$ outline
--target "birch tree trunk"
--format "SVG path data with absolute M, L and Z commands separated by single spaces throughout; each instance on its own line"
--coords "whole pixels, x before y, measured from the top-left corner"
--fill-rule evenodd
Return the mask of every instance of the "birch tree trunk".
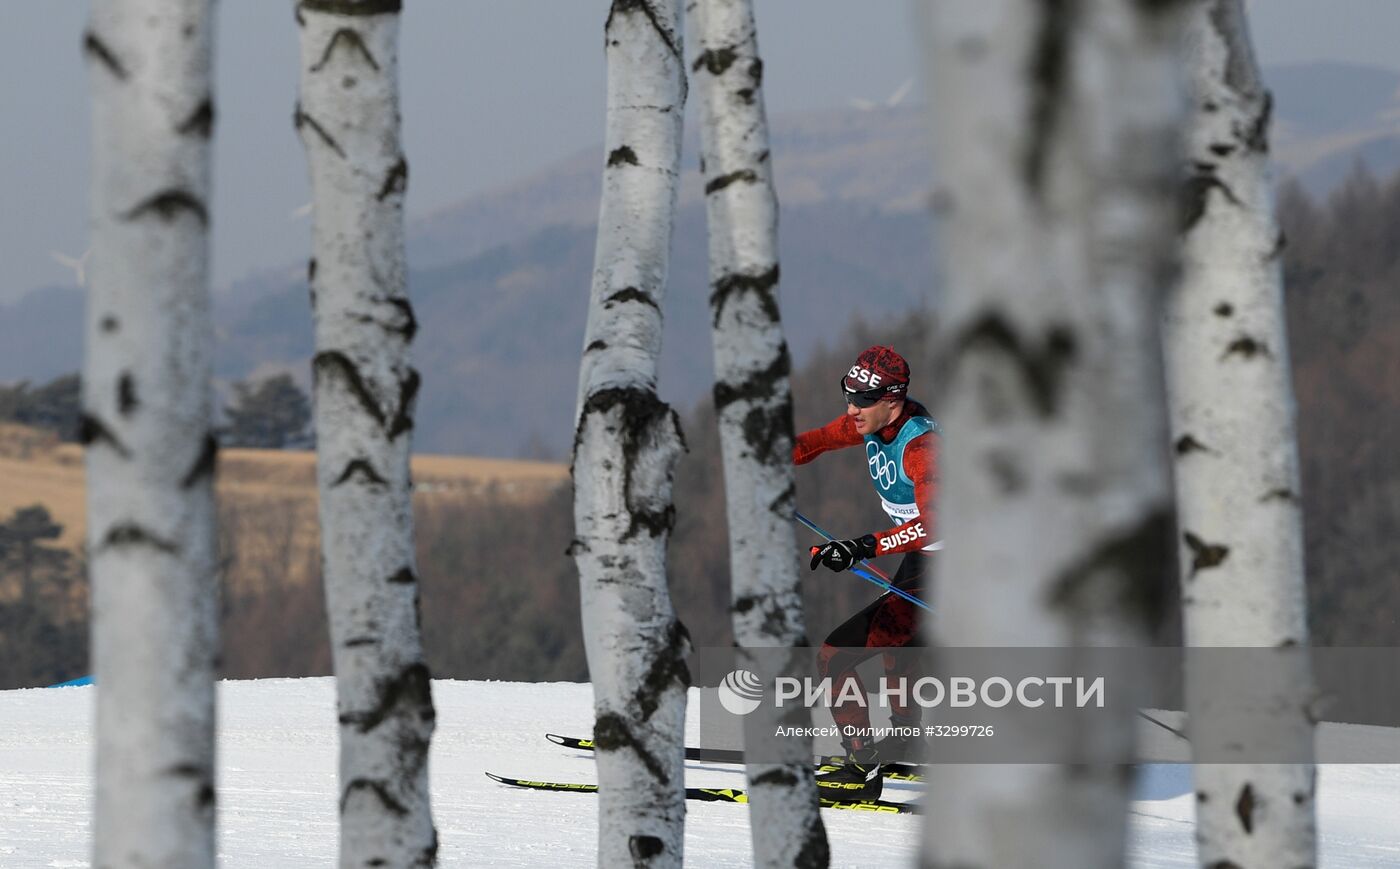
M 207 279 L 212 110 L 212 17 L 208 0 L 113 0 L 93 5 L 84 47 L 91 74 L 93 106 L 92 270 L 88 301 L 81 438 L 87 446 L 87 536 L 92 586 L 92 652 L 97 683 L 94 865 L 123 869 L 212 867 L 215 861 L 214 682 L 219 651 L 213 488 L 216 445 L 211 433 L 209 382 L 212 335 Z
M 1073 647 L 1142 645 L 1161 613 L 1169 560 L 1171 519 L 1159 329 L 1162 296 L 1172 276 L 1175 161 L 1180 101 L 1175 82 L 1179 3 L 1098 0 L 1070 3 L 969 0 L 928 3 L 934 124 L 940 182 L 934 201 L 948 273 L 943 308 L 944 399 L 940 414 L 950 458 L 941 469 L 941 516 L 949 546 L 939 557 L 934 624 L 940 646 Z M 1123 866 L 1130 777 L 1110 760 L 1131 751 L 1134 721 L 1126 709 L 1071 735 L 1026 734 L 1047 751 L 1077 745 L 1090 753 L 1084 764 L 932 766 L 923 865 L 1086 869 Z
M 687 6 L 688 23 L 698 50 L 692 63 L 701 101 L 702 170 L 707 208 L 712 325 L 716 378 L 714 394 L 724 466 L 732 591 L 732 617 L 739 667 L 761 675 L 766 683 L 778 674 L 773 649 L 807 645 L 800 579 L 792 556 L 797 547 L 793 521 L 795 489 L 791 455 L 794 427 L 789 377 L 790 358 L 782 330 L 778 300 L 778 207 L 774 186 L 755 25 L 751 0 L 691 0 Z M 744 719 L 747 745 L 752 753 L 759 743 L 781 753 L 747 765 L 755 865 L 760 867 L 827 866 L 830 853 L 819 812 L 810 739 L 771 739 L 779 725 L 810 727 L 809 710 L 785 711 L 765 704 Z
M 1288 670 L 1230 685 L 1203 670 L 1188 671 L 1188 721 L 1193 747 L 1229 747 L 1228 732 L 1264 733 L 1302 762 L 1295 764 L 1196 764 L 1198 858 L 1203 866 L 1263 867 L 1315 865 L 1316 858 L 1311 674 L 1304 650 L 1308 643 L 1295 415 L 1283 305 L 1280 256 L 1283 240 L 1275 221 L 1268 167 L 1267 131 L 1271 104 L 1252 52 L 1242 3 L 1237 0 L 1196 0 L 1191 4 L 1189 68 L 1193 93 L 1188 141 L 1190 174 L 1185 183 L 1182 283 L 1167 309 L 1166 342 L 1182 544 L 1180 559 L 1184 633 L 1188 646 L 1298 648 L 1299 653 L 1280 656 Z
M 575 538 L 570 548 L 579 570 L 585 648 L 595 697 L 595 738 L 600 789 L 598 866 L 679 867 L 683 856 L 683 746 L 689 636 L 674 614 L 666 582 L 666 546 L 674 520 L 671 479 L 683 445 L 678 416 L 656 394 L 656 364 L 660 346 L 663 302 L 677 191 L 685 87 L 679 0 L 614 0 L 605 28 L 607 68 L 606 160 L 588 318 L 582 359 L 573 465 Z
M 309 267 L 316 341 L 313 365 L 323 563 L 340 721 L 340 866 L 428 867 L 436 864 L 437 838 L 430 810 L 427 763 L 435 715 L 421 644 L 409 466 L 413 405 L 420 381 L 407 356 L 417 325 L 406 293 L 403 212 L 408 167 L 400 147 L 397 71 L 399 0 L 301 0 L 298 6 L 302 71 L 296 122 L 308 155 L 314 202 L 314 256 Z

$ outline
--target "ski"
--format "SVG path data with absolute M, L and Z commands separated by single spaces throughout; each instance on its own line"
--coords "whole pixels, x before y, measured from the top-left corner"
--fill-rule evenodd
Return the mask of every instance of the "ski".
M 709 749 L 686 746 L 685 759 L 700 762 L 744 764 L 742 751 L 721 749 Z M 880 765 L 883 778 L 890 781 L 923 782 L 923 777 L 917 765 L 906 763 L 889 763 Z M 560 747 L 590 752 L 594 750 L 593 740 L 546 733 L 546 738 Z M 828 772 L 846 761 L 845 755 L 817 755 L 814 760 L 819 772 Z
M 820 803 L 823 808 L 886 813 L 914 813 L 918 810 L 914 804 L 880 800 L 840 800 L 821 798 Z M 597 793 L 600 787 L 595 784 L 538 781 L 507 777 L 485 772 L 487 777 L 501 784 L 518 788 L 545 791 L 585 793 Z M 748 804 L 748 795 L 743 789 L 715 788 L 692 788 L 685 790 L 686 800 Z

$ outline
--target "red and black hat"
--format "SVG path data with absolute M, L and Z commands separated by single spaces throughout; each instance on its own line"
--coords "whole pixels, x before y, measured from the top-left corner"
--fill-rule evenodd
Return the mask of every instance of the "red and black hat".
M 869 348 L 862 352 L 842 380 L 843 391 L 849 396 L 859 395 L 871 401 L 880 400 L 896 400 L 904 397 L 908 388 L 910 369 L 905 359 L 892 348 L 878 345 Z

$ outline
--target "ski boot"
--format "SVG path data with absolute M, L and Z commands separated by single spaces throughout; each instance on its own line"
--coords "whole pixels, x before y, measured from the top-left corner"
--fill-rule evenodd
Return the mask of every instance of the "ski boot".
M 815 778 L 820 798 L 824 799 L 845 800 L 873 800 L 881 797 L 883 782 L 878 756 L 874 748 L 863 745 L 863 740 L 856 739 L 849 743 L 844 743 L 846 758 L 844 763 L 829 771 L 818 774 Z

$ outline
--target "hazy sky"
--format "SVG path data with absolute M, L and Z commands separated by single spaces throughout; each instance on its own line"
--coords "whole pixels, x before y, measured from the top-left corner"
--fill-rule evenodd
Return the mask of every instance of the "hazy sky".
M 552 161 L 601 142 L 604 94 L 602 28 L 609 0 L 406 0 L 402 26 L 401 63 L 405 147 L 411 168 L 408 209 L 411 218 L 538 170 Z M 0 33 L 0 299 L 2 303 L 42 285 L 73 283 L 73 273 L 50 258 L 50 250 L 77 256 L 86 248 L 89 129 L 86 70 L 78 49 L 88 10 L 88 0 L 4 0 L 5 24 Z M 309 221 L 291 214 L 309 198 L 304 155 L 290 123 L 297 85 L 297 33 L 292 18 L 293 0 L 221 0 L 218 7 L 214 216 L 214 282 L 220 287 L 255 270 L 301 263 L 309 247 Z M 882 99 L 919 72 L 907 0 L 756 0 L 768 109 L 773 114 L 842 106 L 853 98 Z M 1256 43 L 1265 65 L 1327 59 L 1399 68 L 1400 0 L 1250 0 Z

